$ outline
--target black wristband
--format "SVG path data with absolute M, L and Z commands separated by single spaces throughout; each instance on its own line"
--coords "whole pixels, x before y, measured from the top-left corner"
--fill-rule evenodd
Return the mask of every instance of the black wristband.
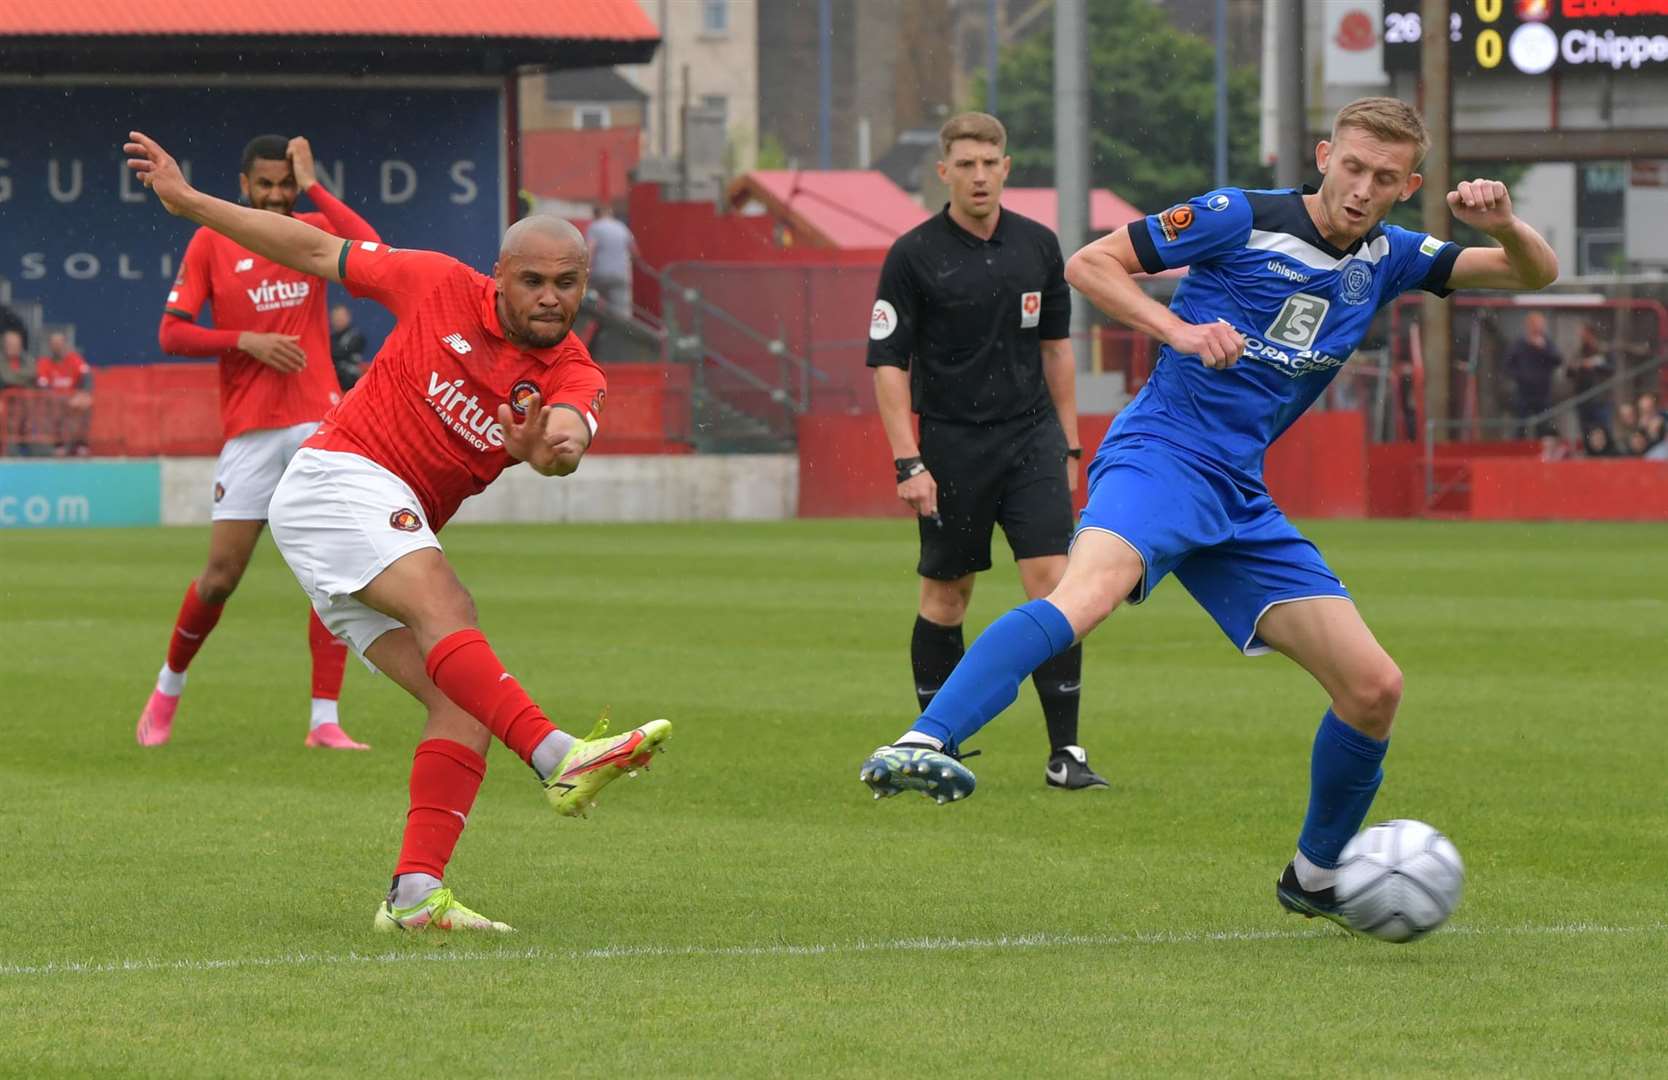
M 1081 460 L 1083 456 L 1083 447 L 1067 448 L 1066 455 L 1069 459 Z
M 901 484 L 927 470 L 921 456 L 894 459 L 897 483 Z

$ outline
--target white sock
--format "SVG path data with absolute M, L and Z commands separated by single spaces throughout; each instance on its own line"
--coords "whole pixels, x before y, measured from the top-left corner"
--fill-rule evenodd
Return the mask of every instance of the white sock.
M 890 745 L 896 746 L 904 746 L 923 747 L 942 752 L 944 746 L 943 742 L 936 738 L 917 731 L 910 730 Z
M 1335 886 L 1336 869 L 1318 867 L 1299 851 L 1293 859 L 1293 867 L 1299 883 L 1304 890 L 1312 892 Z
M 337 700 L 314 697 L 311 701 L 311 709 L 310 730 L 315 730 L 325 724 L 334 724 L 339 723 L 338 704 Z
M 175 672 L 165 662 L 159 673 L 156 684 L 157 691 L 169 696 L 180 696 L 186 681 L 187 676 L 185 672 Z
M 541 780 L 547 779 L 571 749 L 577 740 L 559 729 L 549 734 L 534 750 L 531 761 L 532 766 Z
M 391 902 L 396 909 L 407 909 L 422 902 L 443 884 L 441 880 L 430 875 L 421 873 L 407 873 L 399 876 L 393 894 Z

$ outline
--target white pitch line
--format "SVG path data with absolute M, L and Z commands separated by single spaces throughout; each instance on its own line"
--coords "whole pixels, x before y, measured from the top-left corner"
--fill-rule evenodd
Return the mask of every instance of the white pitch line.
M 15 978 L 176 971 L 196 972 L 331 965 L 387 965 L 411 963 L 459 963 L 505 961 L 569 961 L 591 959 L 800 957 L 885 953 L 1031 950 L 1064 947 L 1095 947 L 1279 941 L 1343 937 L 1335 928 L 1318 928 L 1288 931 L 1208 931 L 1075 935 L 1044 932 L 988 938 L 933 937 L 840 943 L 718 946 L 646 944 L 563 950 L 534 946 L 523 949 L 350 952 L 338 954 L 297 952 L 267 956 L 215 959 L 134 959 L 114 961 L 56 961 L 32 965 L 0 964 L 0 978 Z M 1454 926 L 1441 931 L 1446 936 L 1487 937 L 1534 936 L 1609 936 L 1668 932 L 1668 923 L 1633 926 L 1570 923 L 1497 927 Z

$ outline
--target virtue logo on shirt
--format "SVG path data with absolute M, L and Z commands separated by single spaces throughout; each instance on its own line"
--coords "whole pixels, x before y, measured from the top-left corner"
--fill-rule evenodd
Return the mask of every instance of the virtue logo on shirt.
M 482 407 L 477 396 L 464 393 L 462 379 L 447 381 L 437 372 L 430 372 L 427 400 L 448 427 L 480 451 L 504 447 L 505 429 L 492 417 L 494 412 Z
M 292 282 L 271 282 L 264 280 L 256 287 L 245 290 L 256 311 L 263 312 L 300 306 L 306 302 L 310 292 L 310 283 L 306 281 Z

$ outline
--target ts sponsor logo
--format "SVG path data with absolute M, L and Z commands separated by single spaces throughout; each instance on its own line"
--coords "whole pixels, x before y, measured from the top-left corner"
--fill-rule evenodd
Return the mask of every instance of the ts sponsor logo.
M 304 280 L 295 282 L 271 282 L 263 280 L 256 288 L 246 289 L 246 293 L 257 312 L 262 312 L 297 307 L 305 303 L 310 293 L 310 283 Z
M 508 403 L 513 413 L 518 416 L 525 416 L 530 398 L 539 392 L 537 385 L 531 381 L 523 380 L 515 383 L 510 392 Z
M 390 526 L 398 531 L 415 532 L 421 528 L 421 519 L 415 511 L 409 508 L 402 508 L 392 512 L 389 521 Z
M 888 301 L 882 299 L 876 301 L 871 314 L 871 321 L 869 329 L 870 340 L 883 340 L 891 336 L 897 326 L 897 313 L 895 307 Z
M 1190 205 L 1182 204 L 1171 208 L 1160 214 L 1158 220 L 1166 241 L 1173 242 L 1177 239 L 1180 233 L 1186 231 L 1194 222 L 1194 213 Z
M 468 355 L 472 350 L 472 346 L 463 336 L 461 332 L 454 332 L 441 338 L 442 342 L 448 346 L 460 355 Z
M 464 379 L 448 381 L 435 371 L 430 373 L 426 399 L 448 428 L 460 436 L 473 447 L 482 452 L 503 447 L 505 436 L 504 428 L 481 406 L 478 395 L 470 394 L 463 390 Z

